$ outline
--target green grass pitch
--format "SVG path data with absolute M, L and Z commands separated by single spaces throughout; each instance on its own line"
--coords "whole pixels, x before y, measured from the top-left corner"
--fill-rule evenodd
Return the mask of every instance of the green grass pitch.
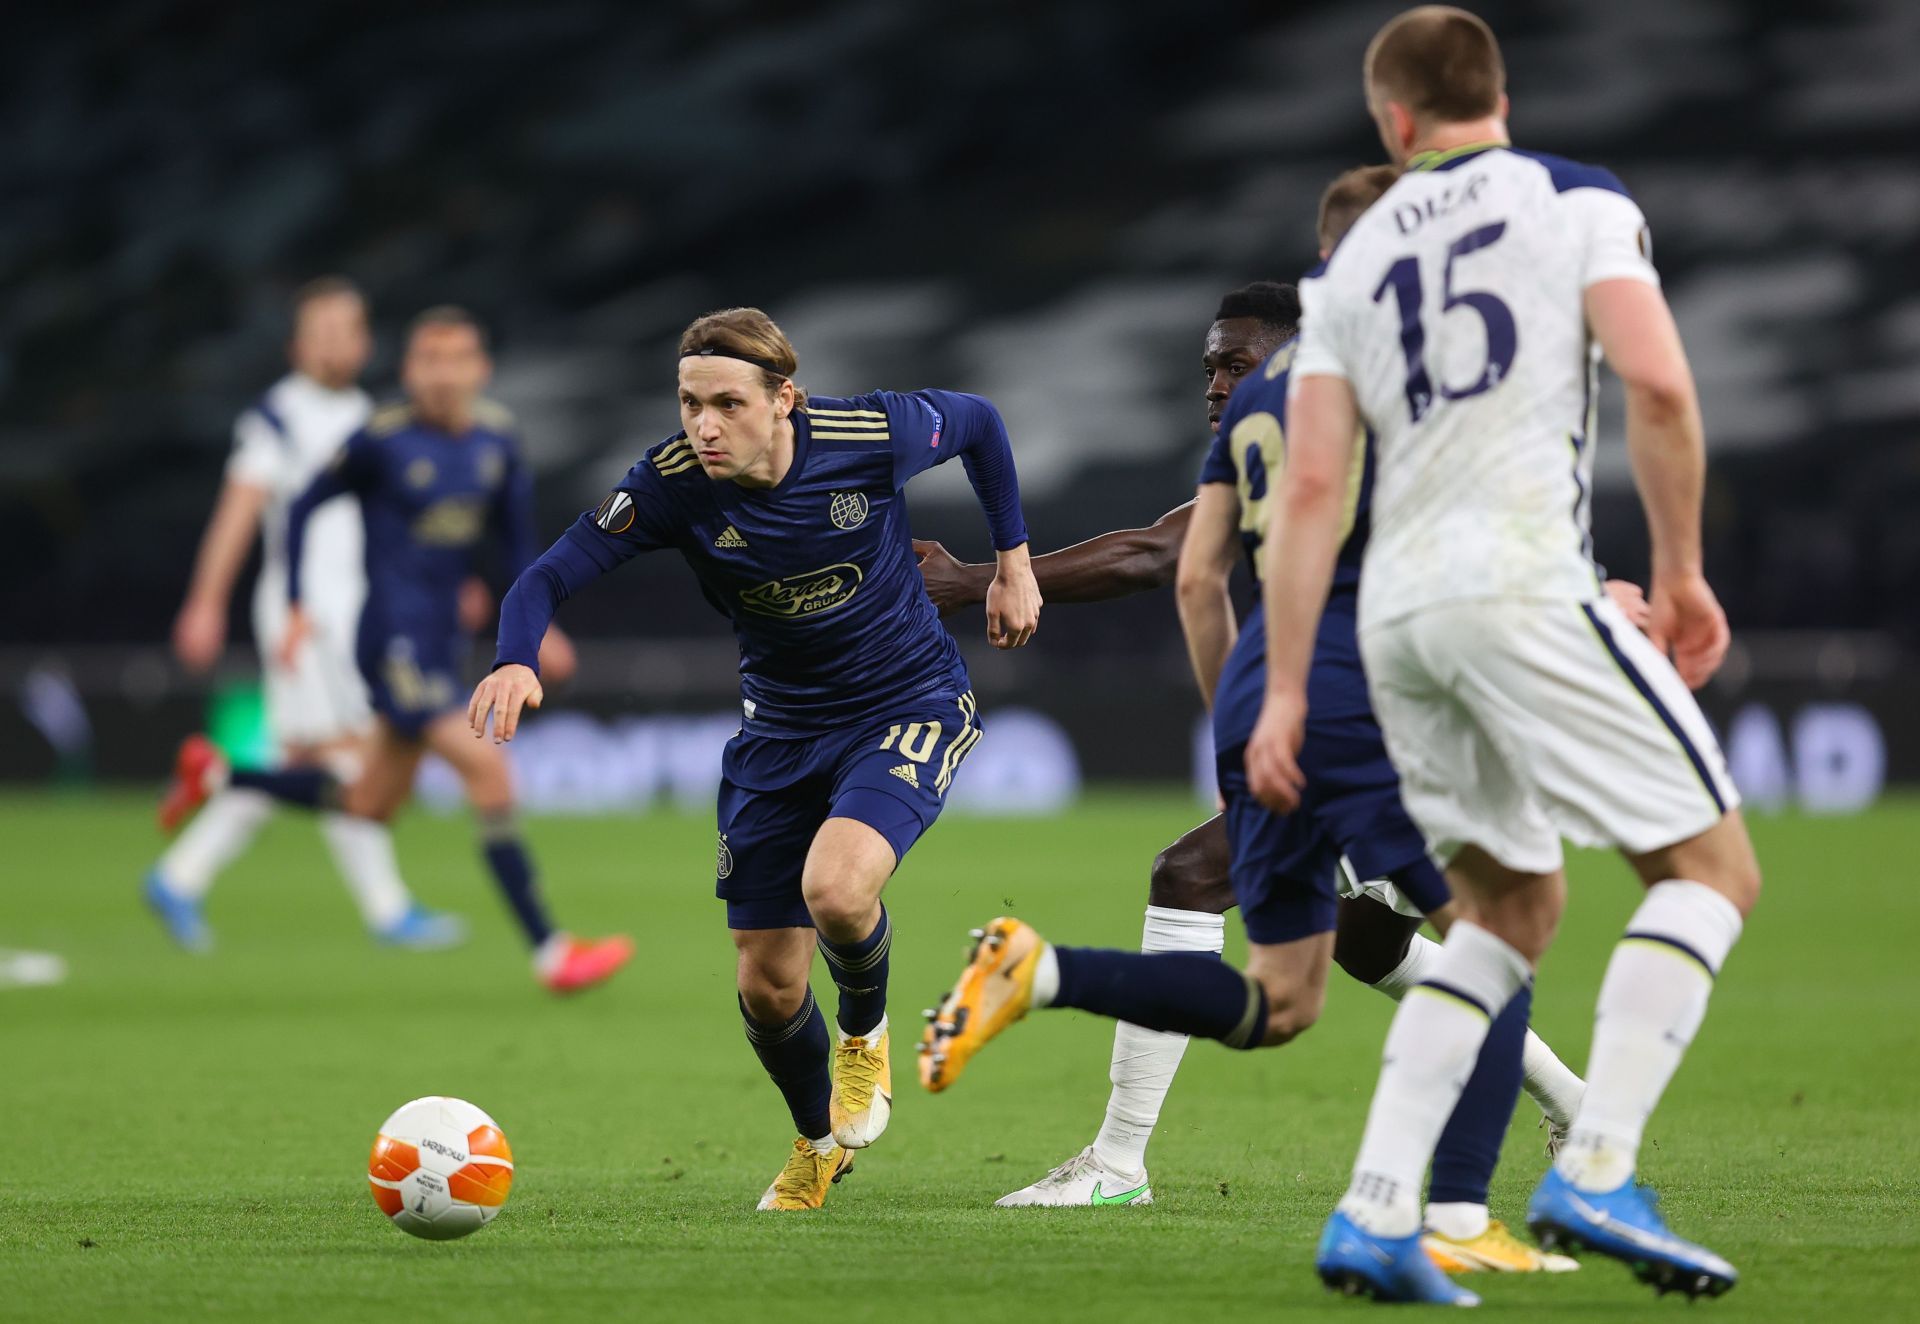
M 990 1202 L 1085 1145 L 1102 1115 L 1111 1027 L 1078 1013 L 1035 1017 L 985 1053 L 950 1094 L 925 1096 L 911 1076 L 917 1012 L 955 973 L 966 927 L 1010 910 L 1062 941 L 1135 945 L 1151 855 L 1198 817 L 1178 795 L 1099 795 L 1061 819 L 942 822 L 893 881 L 897 1104 L 892 1130 L 813 1216 L 753 1213 L 791 1138 L 783 1107 L 744 1043 L 731 992 L 731 952 L 711 890 L 712 828 L 705 815 L 534 821 L 528 829 L 555 909 L 577 930 L 633 932 L 642 956 L 613 986 L 565 1003 L 539 993 L 480 871 L 469 826 L 414 814 L 399 826 L 401 860 L 423 898 L 470 914 L 477 940 L 456 954 L 410 955 L 377 950 L 362 936 L 310 825 L 284 816 L 220 884 L 210 909 L 221 947 L 205 960 L 175 953 L 137 902 L 137 883 L 157 845 L 144 797 L 0 798 L 0 945 L 59 950 L 73 967 L 63 988 L 0 992 L 0 1319 L 538 1319 L 1129 1320 L 1357 1318 L 1370 1307 L 1324 1296 L 1309 1267 L 1319 1223 L 1344 1185 L 1390 1006 L 1337 974 L 1324 1022 L 1291 1048 L 1248 1055 L 1195 1044 L 1148 1157 L 1158 1203 L 1150 1209 L 995 1211 Z M 1659 1300 L 1602 1259 L 1563 1279 L 1478 1281 L 1495 1317 L 1874 1321 L 1920 1317 L 1920 1030 L 1919 801 L 1901 799 L 1857 820 L 1763 819 L 1755 828 L 1769 883 L 1759 913 L 1729 965 L 1703 1032 L 1651 1129 L 1645 1164 L 1678 1228 L 1726 1253 L 1745 1274 L 1734 1294 L 1714 1304 Z M 519 1161 L 512 1199 L 495 1225 L 458 1244 L 417 1243 L 376 1213 L 362 1174 L 374 1127 L 402 1100 L 435 1091 L 469 1097 L 501 1121 Z M 1541 973 L 1535 1024 L 1571 1063 L 1584 1062 L 1593 993 L 1636 890 L 1616 860 L 1579 856 L 1561 942 Z M 1494 1191 L 1495 1213 L 1516 1221 L 1543 1161 L 1532 1107 L 1523 1099 Z

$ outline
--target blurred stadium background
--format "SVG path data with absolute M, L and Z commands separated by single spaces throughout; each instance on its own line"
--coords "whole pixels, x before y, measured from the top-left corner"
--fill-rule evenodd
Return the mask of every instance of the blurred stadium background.
M 1357 51 L 1396 3 L 1192 6 L 1059 0 L 907 6 L 883 0 L 783 3 L 261 6 L 134 1 L 36 9 L 0 53 L 0 552 L 0 781 L 157 779 L 177 738 L 214 712 L 244 744 L 253 659 L 241 586 L 228 658 L 211 684 L 182 674 L 164 644 L 240 409 L 283 371 L 288 293 L 308 276 L 339 270 L 368 288 L 382 342 L 368 385 L 390 392 L 398 328 L 422 306 L 453 299 L 483 313 L 499 348 L 495 395 L 521 417 L 548 534 L 598 498 L 645 446 L 675 430 L 671 339 L 691 316 L 718 305 L 757 302 L 787 326 L 816 390 L 945 384 L 993 396 L 1012 425 L 1037 551 L 1152 519 L 1187 496 L 1207 438 L 1199 401 L 1199 340 L 1219 293 L 1253 278 L 1290 279 L 1311 263 L 1313 202 L 1332 173 L 1379 156 L 1358 100 Z M 1703 391 L 1713 461 L 1708 566 L 1737 628 L 1733 660 L 1706 697 L 1751 800 L 1834 811 L 1867 805 L 1888 781 L 1920 781 L 1920 712 L 1911 703 L 1920 579 L 1920 177 L 1910 147 L 1920 127 L 1920 10 L 1895 0 L 1793 7 L 1661 0 L 1523 5 L 1486 2 L 1510 58 L 1515 135 L 1528 145 L 1610 163 L 1640 198 Z M 675 558 L 658 557 L 568 608 L 584 665 L 519 752 L 530 801 L 550 809 L 618 809 L 672 797 L 704 806 L 733 697 L 733 644 Z M 962 784 L 978 805 L 1056 806 L 1086 781 L 1187 778 L 1198 709 L 1167 594 L 1105 606 L 1050 610 L 1036 648 L 1000 656 L 971 617 L 956 621 L 993 732 Z M 1613 572 L 1642 579 L 1645 545 L 1616 426 L 1604 429 L 1596 545 Z M 959 472 L 914 487 L 915 528 L 977 558 L 987 543 Z

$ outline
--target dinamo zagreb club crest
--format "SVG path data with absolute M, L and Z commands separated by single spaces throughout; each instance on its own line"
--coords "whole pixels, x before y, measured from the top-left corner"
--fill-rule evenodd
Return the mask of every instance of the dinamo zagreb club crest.
M 851 530 L 863 523 L 869 513 L 869 503 L 866 496 L 859 492 L 840 492 L 832 495 L 830 506 L 830 519 L 835 526 L 844 530 Z
M 734 861 L 725 835 L 721 834 L 718 839 L 716 863 L 716 874 L 718 879 L 725 879 L 729 877 L 734 867 Z

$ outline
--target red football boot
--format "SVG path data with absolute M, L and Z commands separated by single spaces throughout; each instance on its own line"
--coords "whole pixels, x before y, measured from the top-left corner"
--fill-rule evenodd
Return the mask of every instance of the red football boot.
M 219 775 L 224 769 L 224 761 L 213 743 L 203 735 L 196 734 L 187 738 L 179 748 L 173 773 L 158 812 L 159 827 L 166 833 L 175 832 L 218 788 Z
M 556 933 L 553 952 L 543 951 L 537 965 L 538 979 L 552 992 L 563 995 L 579 991 L 610 979 L 630 959 L 634 951 L 633 940 L 623 935 L 595 940 L 584 940 Z

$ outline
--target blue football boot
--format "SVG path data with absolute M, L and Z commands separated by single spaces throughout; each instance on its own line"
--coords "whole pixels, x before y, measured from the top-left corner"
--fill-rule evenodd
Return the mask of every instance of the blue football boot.
M 1558 1172 L 1550 1169 L 1530 1201 L 1526 1221 L 1544 1250 L 1591 1250 L 1625 1262 L 1638 1279 L 1654 1287 L 1659 1294 L 1678 1290 L 1690 1297 L 1722 1295 L 1737 1283 L 1737 1272 L 1727 1261 L 1703 1247 L 1673 1235 L 1658 1212 L 1655 1192 L 1629 1179 L 1611 1192 L 1581 1191 Z
M 1383 1238 L 1364 1231 L 1344 1213 L 1336 1209 L 1327 1222 L 1316 1255 L 1316 1270 L 1328 1289 L 1352 1296 L 1365 1296 L 1382 1303 L 1420 1303 L 1469 1307 L 1481 1305 L 1480 1297 L 1454 1284 L 1433 1262 L 1422 1247 L 1420 1232 L 1401 1238 Z
M 202 915 L 199 902 L 177 896 L 166 885 L 157 870 L 152 870 L 144 880 L 143 897 L 147 905 L 160 920 L 174 942 L 185 951 L 203 955 L 213 949 L 213 936 Z
M 457 915 L 429 910 L 415 901 L 402 916 L 391 924 L 375 932 L 376 939 L 383 944 L 416 951 L 446 950 L 464 944 L 468 936 L 465 921 Z

